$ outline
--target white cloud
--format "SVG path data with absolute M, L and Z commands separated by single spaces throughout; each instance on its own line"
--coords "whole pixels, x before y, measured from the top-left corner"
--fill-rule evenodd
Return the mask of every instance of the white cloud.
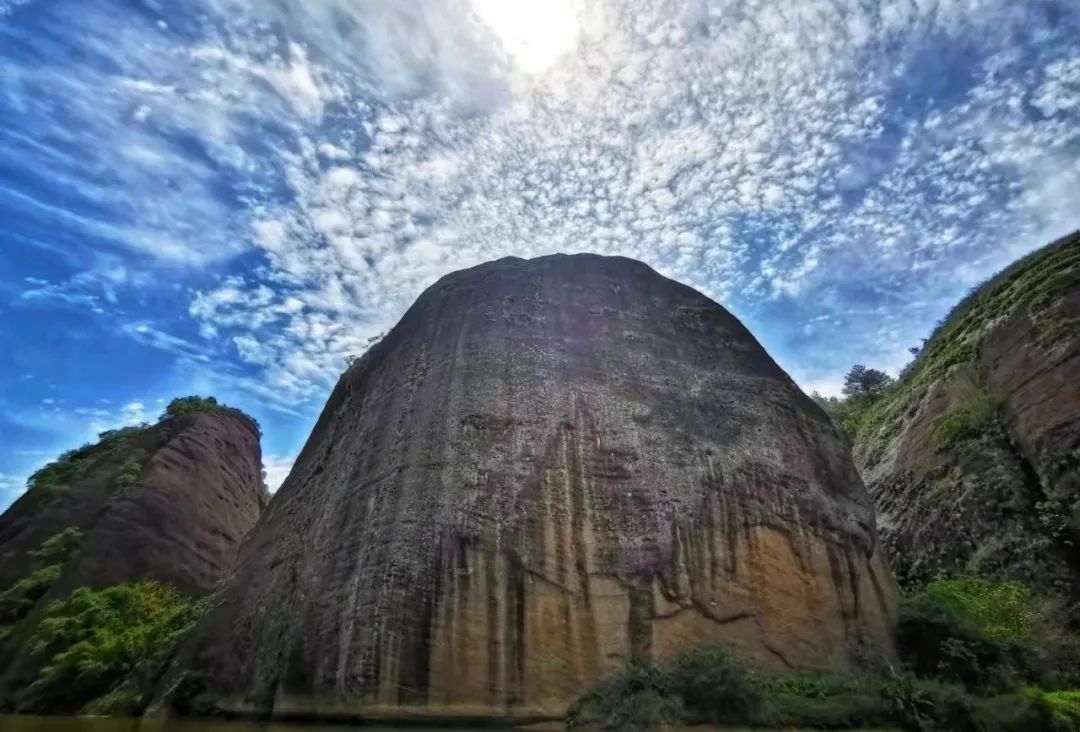
M 265 481 L 267 486 L 272 493 L 277 491 L 288 475 L 291 470 L 296 458 L 296 455 L 289 456 L 268 454 L 263 456 L 263 469 L 265 472 Z
M 82 123 L 57 131 L 65 145 L 46 148 L 49 175 L 117 214 L 106 222 L 63 211 L 69 223 L 175 266 L 205 266 L 253 248 L 261 261 L 194 294 L 188 312 L 204 338 L 199 344 L 169 334 L 150 320 L 125 326 L 129 336 L 187 359 L 223 363 L 213 378 L 241 377 L 227 366 L 241 364 L 250 390 L 263 389 L 285 408 L 317 402 L 343 368 L 345 355 L 362 353 L 368 338 L 389 328 L 424 287 L 448 271 L 502 256 L 584 250 L 635 257 L 723 301 L 752 323 L 790 323 L 757 330 L 783 362 L 826 391 L 841 370 L 836 354 L 893 369 L 957 296 L 1015 256 L 1080 223 L 1072 193 L 1080 182 L 1080 60 L 1065 24 L 1053 28 L 1005 0 L 738 2 L 527 1 L 525 5 L 471 0 L 284 0 L 272 3 L 205 0 L 206 32 L 178 54 L 175 35 L 108 16 L 88 18 L 82 37 L 88 51 L 115 60 L 114 71 L 80 76 L 27 65 L 12 70 L 0 100 L 37 118 L 50 117 L 30 90 L 52 88 Z M 88 306 L 107 307 L 109 295 L 103 287 L 63 292 Z M 939 65 L 953 47 L 965 50 L 963 70 Z M 1012 44 L 1024 32 L 1040 38 L 1021 55 Z M 116 173 L 100 185 L 85 185 L 103 171 Z M 52 201 L 32 201 L 51 215 Z
M 27 481 L 29 476 L 0 473 L 0 510 L 4 510 L 20 496 L 25 491 Z

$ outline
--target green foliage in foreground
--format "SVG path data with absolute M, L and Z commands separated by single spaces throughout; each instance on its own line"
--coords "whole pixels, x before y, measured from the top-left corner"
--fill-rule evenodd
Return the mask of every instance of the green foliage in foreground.
M 1024 584 L 980 578 L 962 577 L 938 580 L 904 600 L 896 639 L 903 666 L 881 668 L 852 676 L 807 674 L 774 676 L 749 666 L 729 647 L 709 645 L 687 651 L 671 661 L 639 662 L 597 685 L 571 707 L 569 726 L 590 725 L 608 729 L 650 728 L 666 724 L 714 723 L 786 728 L 842 729 L 884 727 L 921 732 L 1026 732 L 1031 731 L 1080 732 L 1080 691 L 1073 690 L 1080 681 L 1080 644 L 1062 607 L 1033 596 Z
M 169 587 L 150 580 L 97 590 L 81 587 L 64 599 L 53 602 L 27 635 L 26 647 L 39 663 L 39 675 L 15 697 L 20 712 L 76 712 L 82 710 L 101 713 L 137 714 L 145 705 L 145 698 L 159 677 L 177 645 L 202 614 L 205 605 L 190 600 Z
M 1080 690 L 1068 690 L 1048 692 L 1038 688 L 1027 688 L 1023 693 L 1025 697 L 1032 701 L 1043 710 L 1053 728 L 1067 732 L 1080 732 Z
M 764 698 L 757 674 L 751 671 L 730 648 L 722 645 L 705 645 L 689 649 L 669 663 L 654 660 L 632 664 L 623 671 L 599 683 L 571 707 L 568 716 L 568 726 L 597 725 L 609 729 L 644 729 L 677 722 L 722 724 L 764 721 Z

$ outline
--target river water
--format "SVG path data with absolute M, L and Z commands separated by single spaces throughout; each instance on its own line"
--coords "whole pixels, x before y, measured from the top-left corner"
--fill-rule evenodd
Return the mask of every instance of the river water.
M 14 716 L 0 715 L 0 732 L 342 732 L 351 728 L 347 725 L 289 724 L 254 721 L 177 720 L 164 721 L 92 717 L 62 717 Z M 362 732 L 451 732 L 445 728 L 412 726 L 391 728 L 383 726 L 362 725 Z M 457 727 L 452 732 L 462 732 L 462 727 Z
M 92 717 L 45 717 L 0 715 L 0 732 L 340 732 L 351 729 L 350 725 L 289 724 L 253 721 L 182 720 L 154 721 Z M 359 728 L 363 732 L 462 732 L 463 727 L 448 728 L 415 726 L 397 727 L 365 725 Z M 558 723 L 515 728 L 547 732 L 563 728 Z M 684 732 L 701 732 L 708 728 L 697 727 L 684 730 Z M 724 732 L 752 732 L 734 728 L 724 728 Z M 486 727 L 482 729 L 498 732 L 498 728 Z M 679 732 L 674 728 L 669 728 L 670 732 Z
M 14 716 L 0 715 L 0 732 L 341 732 L 354 728 L 349 725 L 292 724 L 258 721 L 173 720 L 166 721 L 91 717 L 64 717 Z M 420 726 L 392 727 L 365 724 L 355 728 L 363 732 L 462 732 L 467 728 L 459 727 L 448 728 Z M 519 731 L 526 730 L 549 732 L 563 729 L 562 724 L 550 723 L 541 725 L 514 728 Z M 709 728 L 696 727 L 683 730 L 683 732 L 702 732 Z M 725 727 L 723 732 L 750 732 L 752 731 Z M 492 732 L 499 732 L 500 728 L 484 727 Z M 668 728 L 669 732 L 679 732 L 678 728 Z M 505 732 L 511 728 L 501 728 Z M 760 729 L 752 732 L 764 732 Z

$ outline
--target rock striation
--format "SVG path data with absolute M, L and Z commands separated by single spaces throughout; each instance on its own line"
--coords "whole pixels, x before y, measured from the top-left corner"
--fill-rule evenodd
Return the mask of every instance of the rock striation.
M 73 533 L 74 543 L 65 553 L 63 569 L 40 602 L 60 596 L 79 586 L 104 587 L 144 579 L 156 579 L 192 596 L 208 595 L 231 569 L 242 537 L 253 527 L 268 499 L 261 477 L 261 455 L 258 427 L 251 419 L 234 410 L 217 408 L 197 413 L 168 417 L 155 425 L 104 433 L 100 442 L 74 451 L 36 475 L 29 490 L 0 517 L 0 588 L 6 588 L 31 573 L 42 560 L 42 548 L 51 538 Z
M 855 441 L 855 457 L 877 506 L 880 533 L 900 582 L 915 585 L 941 574 L 972 573 L 1021 579 L 1076 600 L 1080 598 L 1080 373 L 1080 236 L 1079 232 L 1058 241 L 1014 264 L 967 297 L 939 328 L 895 389 L 869 414 Z
M 237 572 L 185 651 L 186 677 L 171 680 L 175 708 L 278 716 L 526 718 L 558 716 L 588 685 L 638 656 L 666 656 L 699 641 L 728 641 L 772 669 L 843 669 L 868 648 L 888 653 L 895 587 L 877 552 L 874 512 L 842 436 L 732 315 L 703 295 L 627 258 L 555 255 L 531 260 L 507 258 L 448 275 L 424 292 L 395 327 L 342 375 L 290 475 L 241 552 Z

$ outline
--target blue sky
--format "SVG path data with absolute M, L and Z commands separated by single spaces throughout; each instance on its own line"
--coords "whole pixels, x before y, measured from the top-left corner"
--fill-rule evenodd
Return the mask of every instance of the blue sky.
M 792 2 L 567 0 L 140 0 L 0 0 L 0 479 L 0 507 L 18 495 L 32 469 L 102 429 L 155 418 L 169 397 L 210 393 L 251 413 L 262 423 L 270 482 L 281 480 L 349 355 L 392 324 L 423 288 L 448 271 L 502 256 L 587 251 L 634 256 L 716 298 L 735 312 L 804 388 L 835 394 L 845 368 L 857 361 L 897 371 L 908 351 L 966 291 L 1012 259 L 1080 225 L 1080 6 L 1072 0 L 812 0 Z

